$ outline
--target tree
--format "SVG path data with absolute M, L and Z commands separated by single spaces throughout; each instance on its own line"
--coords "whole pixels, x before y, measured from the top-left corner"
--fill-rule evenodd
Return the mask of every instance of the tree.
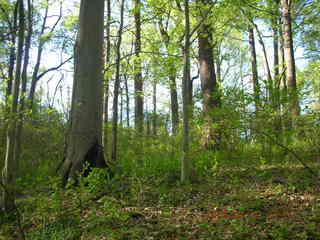
M 295 61 L 294 52 L 293 40 L 292 27 L 292 22 L 291 11 L 293 3 L 292 0 L 281 0 L 282 13 L 283 21 L 283 35 L 284 43 L 283 47 L 284 49 L 284 57 L 286 69 L 286 75 L 289 97 L 289 106 L 291 113 L 292 120 L 300 114 L 298 94 L 297 88 L 296 75 Z
M 64 186 L 68 181 L 68 179 L 75 178 L 83 169 L 85 163 L 87 162 L 90 167 L 106 168 L 106 164 L 103 156 L 102 137 L 103 79 L 103 53 L 104 11 L 104 0 L 81 0 L 79 19 L 79 30 L 75 50 L 75 69 L 71 113 L 70 132 L 67 149 L 67 155 L 63 165 L 63 171 L 62 176 Z
M 258 75 L 257 60 L 255 43 L 254 32 L 253 28 L 250 26 L 248 32 L 249 30 L 249 43 L 251 55 L 251 62 L 252 80 L 254 93 L 254 97 L 255 107 L 256 112 L 258 112 L 259 108 L 260 100 L 260 89 L 258 79 Z
M 105 82 L 104 103 L 104 122 L 107 123 L 108 121 L 109 116 L 108 112 L 109 106 L 109 92 L 110 70 L 111 50 L 111 36 L 110 32 L 111 24 L 111 0 L 107 0 L 106 5 L 107 11 L 107 15 L 106 36 L 106 67 Z M 103 140 L 105 151 L 106 152 L 107 152 L 108 140 L 108 135 L 107 131 L 108 129 L 106 126 L 106 128 L 103 133 L 104 133 Z
M 19 154 L 17 151 L 18 138 L 17 136 L 19 120 L 18 115 L 19 117 L 19 100 L 21 77 L 22 64 L 23 56 L 23 52 L 25 32 L 25 12 L 23 0 L 20 0 L 17 2 L 18 6 L 19 23 L 18 38 L 18 46 L 16 55 L 17 55 L 15 74 L 13 81 L 12 90 L 12 102 L 10 108 L 10 114 L 11 118 L 9 121 L 7 128 L 6 154 L 5 159 L 5 165 L 2 174 L 2 180 L 5 187 L 3 190 L 3 200 L 4 210 L 8 212 L 15 210 L 15 183 L 17 175 L 19 164 L 19 160 L 18 158 Z
M 124 5 L 124 1 L 126 0 L 121 0 L 120 13 L 120 24 L 117 37 L 118 37 L 116 48 L 116 69 L 115 80 L 114 89 L 113 108 L 112 129 L 112 161 L 115 163 L 117 160 L 117 152 L 118 130 L 118 102 L 120 83 L 120 66 L 121 54 L 120 50 L 122 39 L 123 25 Z
M 188 182 L 190 179 L 190 167 L 189 144 L 189 122 L 191 107 L 191 100 L 189 95 L 190 79 L 190 29 L 189 6 L 189 0 L 184 0 L 184 14 L 185 28 L 184 37 L 183 60 L 183 65 L 184 63 L 183 72 L 182 88 L 183 104 L 183 133 L 182 146 L 183 152 L 181 164 L 181 182 Z
M 177 131 L 179 126 L 179 111 L 178 98 L 177 89 L 176 78 L 177 72 L 176 68 L 173 63 L 172 57 L 168 56 L 168 58 L 169 58 L 167 62 L 171 63 L 169 67 L 168 78 L 169 78 L 170 98 L 171 102 L 170 107 L 171 107 L 171 111 L 172 131 L 175 135 Z M 162 22 L 161 18 L 158 24 L 159 24 L 160 33 L 165 45 L 168 55 L 170 54 L 170 37 L 168 31 Z M 168 23 L 167 26 L 168 28 Z
M 134 76 L 135 98 L 135 127 L 136 131 L 140 134 L 142 134 L 143 130 L 143 118 L 144 120 L 143 113 L 143 84 L 142 77 L 140 53 L 141 53 L 141 1 L 139 0 L 134 0 L 134 8 L 135 30 L 135 48 L 134 71 Z
M 215 69 L 214 64 L 214 58 L 213 54 L 214 46 L 212 28 L 207 19 L 206 18 L 207 13 L 200 10 L 200 21 L 202 21 L 201 25 L 199 29 L 198 39 L 199 45 L 199 60 L 200 76 L 203 99 L 203 109 L 204 121 L 205 121 L 203 129 L 202 144 L 206 149 L 210 149 L 217 148 L 219 143 L 219 139 L 218 134 L 214 131 L 218 131 L 213 128 L 213 122 L 212 115 L 215 108 L 220 104 L 218 90 L 218 86 L 217 82 Z M 207 9 L 208 2 L 205 0 L 199 0 L 198 2 L 200 6 L 199 9 Z

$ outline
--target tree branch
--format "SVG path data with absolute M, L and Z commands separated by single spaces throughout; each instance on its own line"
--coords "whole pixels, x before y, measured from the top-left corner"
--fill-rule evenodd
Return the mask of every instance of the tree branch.
M 40 74 L 36 77 L 37 81 L 43 77 L 43 76 L 52 71 L 53 71 L 57 70 L 72 59 L 73 59 L 73 55 L 72 57 L 70 57 L 66 60 L 58 65 L 58 66 L 50 68 L 46 70 Z

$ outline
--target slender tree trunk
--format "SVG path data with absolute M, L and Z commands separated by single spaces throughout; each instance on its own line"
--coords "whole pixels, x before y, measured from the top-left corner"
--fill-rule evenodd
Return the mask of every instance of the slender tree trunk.
M 174 135 L 177 133 L 179 126 L 179 111 L 178 98 L 176 80 L 176 71 L 174 67 L 175 66 L 170 66 L 169 73 L 169 82 L 170 94 L 171 106 L 170 104 L 171 110 L 172 131 Z M 161 21 L 159 23 L 160 32 L 166 47 L 167 53 L 170 54 L 170 45 L 169 47 L 170 41 L 170 37 L 167 31 L 164 27 Z
M 104 1 L 100 0 L 81 0 L 79 23 L 79 29 L 76 46 L 74 86 L 72 100 L 71 125 L 66 159 L 63 165 L 63 171 L 62 176 L 64 186 L 69 179 L 75 179 L 79 173 L 84 170 L 83 174 L 86 175 L 90 169 L 83 169 L 85 163 L 89 164 L 89 167 L 96 167 L 103 168 L 107 167 L 103 156 L 102 137 L 103 90 L 103 56 L 104 14 Z
M 279 10 L 279 1 L 277 0 L 275 2 L 276 5 L 275 16 L 272 21 L 273 39 L 273 49 L 274 61 L 273 65 L 274 77 L 274 98 L 275 102 L 274 109 L 275 107 L 277 113 L 275 122 L 276 132 L 279 136 L 282 130 L 281 108 L 280 86 L 281 77 L 280 74 L 279 53 L 279 33 L 278 20 L 280 15 Z
M 252 79 L 254 95 L 255 108 L 256 112 L 258 112 L 260 107 L 260 87 L 258 79 L 257 59 L 256 53 L 255 42 L 254 31 L 252 27 L 249 27 L 249 44 L 251 55 L 251 63 Z
M 204 124 L 202 136 L 202 144 L 204 148 L 209 149 L 216 149 L 219 144 L 219 135 L 217 129 L 213 129 L 213 124 L 214 120 L 212 115 L 215 108 L 219 106 L 218 86 L 214 67 L 213 44 L 212 33 L 209 24 L 203 23 L 199 29 L 198 39 L 199 45 L 199 55 L 200 77 L 202 90 L 203 100 L 203 106 Z M 200 3 L 205 5 L 207 1 L 201 0 Z M 200 16 L 201 22 L 203 16 Z
M 190 165 L 191 165 L 189 153 L 189 120 L 191 107 L 190 90 L 189 91 L 190 83 L 190 30 L 189 7 L 189 0 L 184 0 L 184 5 L 185 11 L 184 9 L 185 16 L 184 14 L 185 22 L 185 35 L 183 53 L 184 68 L 183 75 L 182 87 L 183 105 L 183 130 L 182 149 L 183 149 L 181 165 L 181 182 L 188 182 L 190 179 Z
M 280 81 L 280 77 L 279 52 L 279 34 L 277 24 L 275 21 L 273 28 L 273 42 L 274 60 L 273 66 L 274 70 L 274 82 L 275 82 L 274 86 L 276 94 L 276 101 L 277 107 L 280 103 Z
M 126 97 L 126 114 L 127 128 L 131 127 L 130 126 L 130 115 L 129 117 L 130 111 L 130 106 L 129 108 L 130 104 L 129 92 L 128 83 L 128 75 L 126 74 L 124 74 L 125 85 Z
M 169 75 L 170 81 L 170 92 L 171 106 L 171 110 L 172 128 L 172 133 L 175 135 L 177 133 L 179 126 L 179 111 L 178 98 L 176 82 L 176 78 L 175 73 L 173 73 Z
M 121 54 L 120 50 L 122 39 L 124 11 L 124 6 L 125 0 L 121 0 L 120 13 L 120 25 L 118 31 L 118 39 L 116 47 L 116 71 L 114 87 L 113 111 L 112 130 L 112 159 L 113 163 L 117 163 L 118 153 L 118 122 L 118 100 L 120 84 L 120 66 Z
M 15 5 L 13 19 L 13 27 L 14 28 L 10 29 L 11 33 L 11 43 L 9 60 L 8 77 L 6 92 L 6 103 L 8 102 L 8 98 L 12 93 L 12 88 L 14 77 L 14 71 L 16 56 L 16 39 L 17 27 L 18 9 L 19 1 L 17 1 Z
M 107 0 L 106 3 L 107 11 L 107 15 L 106 36 L 106 73 L 104 81 L 105 88 L 104 95 L 104 114 L 103 118 L 105 128 L 103 130 L 103 141 L 104 145 L 105 155 L 108 156 L 108 125 L 107 125 L 109 117 L 108 110 L 109 112 L 109 80 L 110 68 L 111 48 L 111 38 L 110 34 L 111 20 L 111 0 Z
M 37 56 L 35 65 L 34 70 L 32 76 L 30 90 L 28 98 L 29 102 L 29 107 L 32 108 L 33 106 L 35 92 L 37 83 L 39 79 L 38 78 L 43 50 L 44 46 L 44 40 L 40 38 L 43 36 L 43 35 L 46 28 L 47 19 L 48 19 L 49 4 L 49 0 L 46 0 L 46 8 L 44 17 L 41 29 L 40 31 L 39 40 L 37 52 Z
M 16 158 L 18 159 L 20 158 L 21 148 L 21 137 L 23 129 L 23 125 L 24 121 L 23 121 L 26 102 L 25 102 L 27 94 L 27 70 L 29 63 L 30 53 L 31 43 L 31 39 L 33 32 L 33 21 L 32 23 L 33 15 L 32 10 L 31 0 L 27 1 L 28 12 L 27 10 L 28 28 L 27 35 L 25 41 L 25 50 L 23 63 L 21 79 L 22 80 L 21 85 L 21 92 L 19 109 L 18 113 L 19 115 L 19 119 L 17 124 L 16 141 L 16 149 L 15 151 L 17 155 Z
M 222 77 L 221 66 L 222 68 L 221 64 L 222 65 L 221 61 L 222 61 L 220 57 L 221 52 L 220 47 L 221 43 L 219 43 L 216 49 L 217 49 L 215 58 L 216 71 L 217 75 L 216 73 L 217 83 L 220 84 L 221 84 L 223 80 Z
M 258 28 L 257 24 L 253 23 L 253 20 L 252 22 L 256 30 L 259 40 L 259 42 L 262 48 L 265 63 L 265 67 L 267 72 L 267 91 L 269 99 L 269 100 L 273 107 L 274 101 L 273 84 L 272 78 L 271 71 L 267 55 L 267 51 L 263 40 L 262 35 Z
M 292 120 L 296 117 L 300 115 L 299 101 L 297 88 L 296 77 L 295 61 L 293 44 L 292 23 L 291 13 L 292 1 L 290 0 L 281 0 L 281 4 L 283 13 L 283 27 L 284 49 L 284 53 L 286 69 L 286 75 L 288 87 L 289 98 L 290 108 Z
M 153 83 L 153 115 L 152 113 L 153 117 L 152 116 L 153 124 L 153 129 L 152 127 L 153 131 L 153 136 L 156 136 L 157 134 L 157 84 L 155 80 Z
M 287 102 L 287 88 L 286 73 L 285 75 L 286 69 L 284 53 L 284 40 L 282 28 L 283 24 L 282 23 L 282 19 L 280 16 L 279 21 L 279 25 L 278 29 L 279 33 L 279 51 L 280 55 L 279 59 L 281 63 L 280 62 L 281 71 L 281 75 L 279 80 L 280 82 L 281 93 L 280 95 L 281 99 L 281 103 Z
M 105 63 L 107 67 L 106 72 L 107 72 L 107 76 L 109 76 L 110 66 L 109 68 L 111 53 L 111 38 L 110 34 L 111 20 L 111 0 L 108 0 L 106 1 L 107 5 L 107 16 L 106 35 L 106 63 Z M 105 80 L 105 91 L 104 96 L 105 94 L 104 103 L 104 122 L 108 122 L 108 117 L 109 95 L 109 77 L 106 77 Z M 104 137 L 107 138 L 107 136 Z M 105 141 L 107 140 L 106 138 Z
M 122 126 L 123 124 L 123 107 L 124 103 L 123 96 L 123 87 L 120 87 L 120 118 L 119 125 Z
M 134 8 L 135 30 L 135 49 L 134 72 L 134 77 L 135 99 L 135 128 L 138 134 L 143 134 L 143 83 L 142 78 L 140 52 L 141 54 L 141 0 L 134 0 Z
M 3 189 L 3 202 L 5 212 L 12 212 L 15 208 L 15 191 L 16 179 L 19 166 L 19 161 L 18 157 L 19 155 L 16 151 L 17 138 L 18 112 L 18 107 L 20 87 L 21 77 L 21 73 L 23 54 L 24 39 L 25 27 L 25 22 L 24 7 L 23 0 L 19 0 L 18 6 L 19 18 L 18 44 L 17 53 L 17 59 L 12 91 L 12 102 L 10 108 L 10 113 L 12 117 L 8 123 L 7 134 L 5 165 L 2 174 L 2 180 L 4 185 L 7 189 Z

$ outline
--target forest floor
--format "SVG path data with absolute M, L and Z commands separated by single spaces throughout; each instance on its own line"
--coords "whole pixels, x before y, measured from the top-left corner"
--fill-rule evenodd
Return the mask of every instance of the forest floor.
M 296 166 L 274 166 L 269 168 L 231 169 L 221 169 L 212 176 L 198 177 L 196 183 L 185 185 L 177 184 L 177 176 L 173 174 L 159 179 L 151 177 L 147 179 L 124 179 L 120 180 L 103 193 L 93 193 L 94 187 L 89 191 L 82 188 L 64 190 L 54 189 L 55 181 L 51 180 L 50 187 L 34 188 L 30 185 L 25 187 L 24 195 L 17 201 L 19 212 L 20 225 L 17 221 L 12 222 L 8 217 L 0 216 L 0 239 L 37 239 L 41 240 L 60 239 L 105 239 L 109 240 L 116 239 L 122 240 L 141 239 L 186 239 L 190 240 L 203 239 L 320 239 L 320 197 L 319 184 L 304 168 Z

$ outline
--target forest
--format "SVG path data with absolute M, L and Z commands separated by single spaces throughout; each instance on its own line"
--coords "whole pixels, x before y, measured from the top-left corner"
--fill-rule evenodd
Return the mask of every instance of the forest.
M 0 0 L 0 240 L 46 240 L 99 239 L 104 240 L 219 239 L 298 239 L 309 240 L 320 239 L 320 0 Z

